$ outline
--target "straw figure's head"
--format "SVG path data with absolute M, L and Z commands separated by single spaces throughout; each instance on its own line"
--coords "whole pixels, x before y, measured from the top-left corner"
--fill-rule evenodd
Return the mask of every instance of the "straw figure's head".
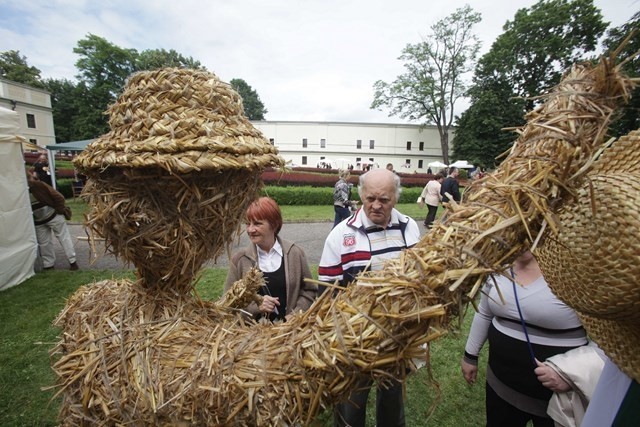
M 236 234 L 246 208 L 257 196 L 261 185 L 260 176 L 265 167 L 285 165 L 278 152 L 244 115 L 241 97 L 228 85 L 207 71 L 169 68 L 135 74 L 129 80 L 121 96 L 108 110 L 110 131 L 93 142 L 74 162 L 77 169 L 90 178 L 84 193 L 90 207 L 85 219 L 91 231 L 105 238 L 108 250 L 136 266 L 141 283 L 149 287 L 173 287 L 183 291 L 190 290 L 192 280 L 206 260 L 217 257 Z
M 640 382 L 640 287 L 637 280 L 640 275 L 640 175 L 640 129 L 619 139 L 598 158 L 588 176 L 588 180 L 577 190 L 575 200 L 564 205 L 558 213 L 558 233 L 545 239 L 537 258 L 550 287 L 557 296 L 575 309 L 592 339 L 601 347 L 620 369 L 636 380 Z

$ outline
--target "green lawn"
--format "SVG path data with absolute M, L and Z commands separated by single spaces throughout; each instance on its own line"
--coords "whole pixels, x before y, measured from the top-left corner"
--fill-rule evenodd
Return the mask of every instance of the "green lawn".
M 334 210 L 332 205 L 310 206 L 286 206 L 281 206 L 283 218 L 285 222 L 312 222 L 333 221 L 334 217 Z M 423 222 L 427 212 L 426 208 L 420 209 L 417 203 L 408 203 L 406 204 L 398 204 L 396 207 L 399 211 L 415 219 L 420 224 Z M 67 204 L 72 210 L 73 216 L 71 221 L 79 223 L 83 221 L 83 216 L 87 208 L 86 202 L 79 198 L 67 199 Z M 440 207 L 439 214 L 442 210 L 442 207 Z
M 42 391 L 54 383 L 48 352 L 53 346 L 59 331 L 51 325 L 54 318 L 64 306 L 65 300 L 81 285 L 107 278 L 131 277 L 130 272 L 116 271 L 69 271 L 56 270 L 40 273 L 21 284 L 0 293 L 0 329 L 0 426 L 55 426 L 59 400 L 51 401 L 52 391 Z M 472 313 L 468 313 L 460 334 L 451 334 L 432 344 L 432 361 L 433 375 L 440 387 L 435 387 L 429 380 L 427 369 L 422 369 L 407 380 L 407 426 L 484 426 L 484 391 L 481 380 L 475 387 L 469 387 L 462 378 L 459 365 Z M 226 268 L 206 269 L 196 287 L 198 293 L 205 299 L 217 298 L 220 294 L 226 275 Z M 317 418 L 316 426 L 332 426 L 332 417 L 327 411 Z M 369 425 L 374 425 L 374 409 L 369 402 Z M 311 266 L 315 276 L 318 266 Z M 430 417 L 429 410 L 434 404 L 435 408 Z

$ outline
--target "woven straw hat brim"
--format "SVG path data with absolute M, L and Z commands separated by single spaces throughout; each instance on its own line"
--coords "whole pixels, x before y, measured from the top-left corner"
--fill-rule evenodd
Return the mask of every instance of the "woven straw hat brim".
M 640 156 L 636 148 L 640 140 L 640 132 L 636 131 L 614 143 L 595 163 L 582 188 L 578 190 L 576 201 L 565 205 L 558 214 L 559 233 L 548 236 L 536 256 L 551 289 L 559 298 L 575 309 L 585 322 L 585 327 L 592 338 L 623 371 L 636 380 L 640 380 L 640 340 L 638 334 L 640 327 L 640 198 Z
M 130 78 L 121 96 L 108 110 L 111 130 L 88 146 L 74 163 L 81 172 L 101 171 L 109 167 L 138 168 L 158 167 L 174 173 L 188 173 L 194 171 L 240 169 L 261 170 L 267 166 L 284 166 L 284 160 L 278 156 L 278 151 L 245 116 L 241 98 L 230 85 L 219 80 L 213 73 L 197 70 L 168 68 L 137 73 Z

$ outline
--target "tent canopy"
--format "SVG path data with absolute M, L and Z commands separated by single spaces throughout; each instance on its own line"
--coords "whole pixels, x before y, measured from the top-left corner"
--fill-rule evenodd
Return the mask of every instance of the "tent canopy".
M 453 167 L 464 169 L 473 169 L 474 167 L 474 165 L 473 164 L 469 164 L 466 160 L 459 160 L 450 165 Z
M 92 138 L 88 140 L 84 140 L 68 142 L 49 145 L 46 146 L 47 150 L 54 151 L 59 151 L 63 150 L 72 151 L 82 151 L 86 148 L 88 144 L 94 141 Z
M 435 161 L 430 163 L 426 166 L 438 168 L 444 168 L 449 166 L 439 161 Z
M 52 182 L 52 186 L 56 189 L 55 164 L 55 156 L 52 151 L 59 151 L 63 150 L 72 151 L 83 151 L 90 143 L 95 140 L 91 139 L 89 140 L 84 140 L 61 143 L 49 145 L 46 146 L 47 150 L 47 154 L 49 166 L 50 166 Z

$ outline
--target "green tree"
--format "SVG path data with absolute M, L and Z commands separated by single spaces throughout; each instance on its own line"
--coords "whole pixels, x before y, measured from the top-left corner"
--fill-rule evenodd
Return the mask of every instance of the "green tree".
M 532 99 L 558 83 L 563 71 L 577 61 L 586 59 L 587 53 L 594 51 L 608 24 L 604 22 L 599 9 L 593 5 L 593 0 L 541 0 L 529 9 L 524 8 L 517 11 L 513 21 L 508 21 L 503 27 L 504 32 L 494 42 L 489 52 L 479 60 L 475 78 L 480 80 L 489 77 L 502 76 L 512 87 L 515 94 L 527 99 L 527 110 L 533 109 L 534 103 Z
M 256 91 L 242 79 L 231 79 L 230 84 L 239 94 L 243 100 L 244 114 L 251 120 L 264 120 L 264 116 L 268 111 L 265 107 Z
M 195 60 L 191 57 L 186 57 L 172 49 L 168 51 L 164 49 L 152 49 L 148 50 L 144 50 L 137 55 L 135 62 L 135 71 L 149 70 L 153 70 L 167 67 L 186 68 L 206 70 L 204 66 L 201 65 L 200 61 Z
M 623 66 L 623 71 L 631 77 L 640 77 L 640 58 L 638 54 L 640 50 L 640 12 L 636 12 L 629 21 L 619 27 L 612 28 L 608 32 L 605 40 L 604 45 L 608 50 L 613 51 L 618 48 L 625 38 L 630 35 L 635 31 L 627 43 L 620 52 L 618 56 L 620 61 L 626 61 Z M 617 137 L 625 135 L 633 130 L 640 129 L 640 87 L 636 87 L 631 94 L 631 99 L 621 110 L 615 121 L 611 124 L 610 133 Z
M 19 51 L 13 50 L 0 52 L 0 77 L 4 79 L 23 84 L 37 88 L 45 88 L 41 78 L 41 72 L 38 68 L 28 65 L 26 56 L 21 56 Z
M 591 0 L 541 0 L 529 9 L 521 9 L 517 11 L 513 20 L 506 23 L 503 28 L 504 32 L 496 39 L 491 48 L 478 62 L 470 94 L 472 103 L 469 109 L 463 113 L 457 123 L 456 135 L 453 142 L 455 155 L 471 159 L 476 158 L 491 167 L 487 159 L 503 152 L 515 138 L 501 129 L 522 125 L 524 113 L 534 108 L 536 97 L 559 82 L 562 72 L 575 62 L 586 59 L 588 53 L 595 50 L 598 40 L 608 25 L 602 21 L 602 16 Z
M 453 158 L 458 159 L 465 159 L 477 166 L 492 169 L 500 162 L 496 159 L 507 150 L 508 150 L 516 136 L 511 132 L 503 130 L 506 122 L 511 126 L 520 126 L 524 124 L 525 104 L 523 98 L 516 98 L 510 85 L 504 80 L 494 79 L 496 80 L 486 80 L 469 91 L 472 104 L 457 120 L 457 126 L 453 146 Z
M 138 54 L 135 49 L 126 49 L 116 46 L 105 39 L 90 33 L 86 38 L 79 41 L 77 47 L 72 50 L 81 57 L 75 64 L 80 73 L 76 76 L 79 80 L 78 89 L 82 97 L 78 105 L 78 116 L 76 120 L 76 130 L 80 133 L 76 136 L 80 139 L 89 139 L 94 138 L 108 131 L 108 117 L 103 114 L 107 107 L 114 102 L 117 96 L 122 90 L 127 78 L 135 69 L 134 65 Z
M 407 45 L 398 60 L 404 61 L 405 73 L 397 77 L 393 84 L 378 80 L 374 85 L 374 100 L 370 108 L 380 109 L 384 107 L 390 108 L 390 116 L 394 115 L 411 120 L 418 120 L 426 125 L 431 124 L 436 126 L 439 133 L 444 162 L 449 163 L 449 131 L 454 118 L 454 107 L 457 100 L 464 96 L 466 85 L 462 77 L 473 69 L 480 45 L 478 38 L 472 32 L 472 27 L 481 21 L 481 16 L 468 5 L 458 9 L 454 13 L 431 26 L 431 33 L 425 37 L 421 43 Z
M 46 88 L 51 94 L 52 111 L 57 143 L 83 139 L 77 136 L 81 134 L 76 129 L 76 123 L 78 115 L 78 104 L 81 100 L 80 94 L 76 84 L 66 79 L 46 79 L 44 83 Z

